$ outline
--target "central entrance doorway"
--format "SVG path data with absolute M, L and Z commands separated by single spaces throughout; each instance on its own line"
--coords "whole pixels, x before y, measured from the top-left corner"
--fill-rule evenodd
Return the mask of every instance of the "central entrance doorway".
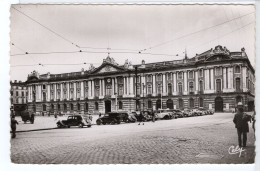
M 216 97 L 215 102 L 215 112 L 223 112 L 223 99 L 220 97 Z
M 106 100 L 105 103 L 105 113 L 111 112 L 111 101 L 110 100 Z

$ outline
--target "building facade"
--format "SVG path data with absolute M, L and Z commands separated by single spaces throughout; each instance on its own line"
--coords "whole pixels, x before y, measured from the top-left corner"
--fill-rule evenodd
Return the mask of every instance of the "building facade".
M 10 99 L 12 114 L 19 115 L 20 115 L 20 112 L 26 109 L 27 103 L 27 97 L 28 95 L 26 83 L 19 81 L 19 83 L 16 79 L 14 82 L 10 82 L 11 87 L 10 92 Z
M 220 46 L 216 47 L 194 57 L 180 60 L 166 61 L 155 63 L 146 63 L 144 61 L 139 65 L 133 65 L 127 60 L 124 65 L 119 65 L 109 56 L 103 60 L 102 66 L 95 68 L 92 64 L 88 70 L 83 69 L 79 72 L 59 74 L 49 74 L 40 75 L 35 71 L 29 74 L 26 83 L 28 87 L 28 109 L 37 113 L 44 112 L 59 112 L 67 114 L 78 112 L 87 112 L 91 111 L 104 113 L 115 110 L 127 110 L 127 111 L 165 108 L 176 109 L 195 108 L 202 107 L 208 109 L 212 109 L 218 112 L 232 112 L 238 102 L 242 102 L 247 110 L 253 110 L 254 106 L 255 72 L 243 48 L 238 52 L 231 52 L 224 47 Z

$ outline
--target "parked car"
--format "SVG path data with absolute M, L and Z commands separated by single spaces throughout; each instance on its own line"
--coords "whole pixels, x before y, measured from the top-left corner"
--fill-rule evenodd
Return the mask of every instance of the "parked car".
M 166 109 L 162 109 L 155 111 L 155 118 L 158 119 L 171 119 L 173 115 L 171 111 Z
M 209 115 L 213 115 L 214 114 L 214 110 L 213 109 L 209 109 L 208 112 Z
M 198 110 L 201 111 L 202 115 L 207 115 L 208 113 L 209 112 L 205 109 L 200 107 Z
M 194 116 L 194 114 L 192 110 L 188 109 L 185 109 L 181 112 L 183 112 L 184 117 L 190 117 Z
M 60 120 L 56 123 L 58 128 L 66 127 L 69 128 L 72 126 L 78 126 L 79 128 L 83 128 L 84 126 L 91 127 L 91 121 L 89 117 L 77 114 L 75 115 L 69 115 L 67 119 L 68 120 Z
M 137 121 L 141 122 L 139 121 L 141 121 L 141 113 L 143 115 L 144 119 L 144 121 L 148 121 L 152 120 L 152 111 L 144 110 L 146 111 L 135 111 L 131 113 L 134 114 L 137 119 Z
M 183 118 L 184 116 L 184 114 L 181 110 L 177 109 L 172 110 L 174 111 L 176 116 L 179 118 Z
M 202 111 L 201 111 L 198 109 L 194 109 L 192 110 L 195 117 L 196 116 L 202 116 Z
M 128 114 L 127 112 L 108 112 L 110 113 L 106 113 L 103 117 L 101 117 L 96 120 L 97 125 L 99 125 L 104 124 L 102 125 L 109 124 L 117 124 L 115 123 L 120 124 L 122 122 L 127 122 L 129 121 Z
M 34 124 L 34 118 L 35 120 L 34 115 L 35 114 L 30 112 L 26 110 L 24 110 L 26 111 L 22 111 L 21 114 L 22 121 L 25 123 L 29 122 L 28 121 L 32 124 Z
M 133 123 L 137 121 L 137 119 L 133 113 L 128 113 L 128 122 L 132 122 Z

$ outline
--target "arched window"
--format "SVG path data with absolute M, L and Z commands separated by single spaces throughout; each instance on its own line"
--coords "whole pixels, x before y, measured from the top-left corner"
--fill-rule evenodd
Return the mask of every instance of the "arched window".
M 173 109 L 173 100 L 169 99 L 167 101 L 167 108 L 172 109 Z
M 43 111 L 46 111 L 46 106 L 47 105 L 43 104 Z
M 178 79 L 182 79 L 183 77 L 183 73 L 182 72 L 178 72 Z
M 148 108 L 151 109 L 152 107 L 152 101 L 150 100 L 148 100 Z
M 71 111 L 74 110 L 73 104 L 70 104 L 70 107 Z
M 182 83 L 180 83 L 182 82 L 178 83 L 178 92 L 181 93 L 183 92 L 182 88 L 183 90 L 182 85 Z
M 98 102 L 95 102 L 95 110 L 99 110 Z
M 202 77 L 203 77 L 203 69 L 200 69 L 199 72 L 199 76 Z
M 235 66 L 235 73 L 240 73 L 240 66 Z
M 184 107 L 183 103 L 183 99 L 179 98 L 181 99 L 178 99 L 179 107 L 179 109 L 183 109 Z
M 81 108 L 79 103 L 77 103 L 77 110 L 80 111 L 80 107 Z
M 168 85 L 168 95 L 172 95 L 172 84 L 170 82 Z
M 158 74 L 157 77 L 157 81 L 162 81 L 162 74 Z
M 189 101 L 190 108 L 194 108 L 194 99 L 192 98 L 190 98 Z
M 199 107 L 204 107 L 203 102 L 203 98 L 200 97 L 199 100 Z
M 123 104 L 120 100 L 119 103 L 119 109 L 123 109 Z
M 189 74 L 189 79 L 193 79 L 193 71 L 190 71 Z
M 217 67 L 216 70 L 216 75 L 218 76 L 222 74 L 221 69 L 221 67 Z
M 147 82 L 152 82 L 152 75 L 148 75 L 147 78 Z

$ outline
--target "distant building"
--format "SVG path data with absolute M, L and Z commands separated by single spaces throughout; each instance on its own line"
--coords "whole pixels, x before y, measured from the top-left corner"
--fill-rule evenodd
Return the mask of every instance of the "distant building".
M 27 103 L 27 95 L 28 97 L 27 87 L 25 83 L 20 81 L 18 83 L 16 79 L 13 83 L 11 80 L 10 85 L 11 85 L 10 94 L 11 109 L 12 109 L 15 115 L 20 115 L 20 112 L 26 109 Z
M 124 65 L 119 65 L 109 56 L 103 60 L 102 66 L 95 68 L 92 64 L 88 70 L 83 69 L 79 72 L 66 73 L 62 74 L 48 74 L 40 75 L 35 71 L 28 75 L 27 83 L 28 89 L 28 107 L 37 113 L 42 112 L 58 112 L 65 113 L 86 112 L 91 111 L 104 113 L 113 110 L 136 110 L 166 108 L 174 109 L 195 108 L 202 107 L 208 109 L 212 109 L 218 112 L 232 112 L 240 100 L 244 105 L 246 110 L 253 110 L 255 93 L 255 70 L 251 65 L 244 48 L 237 52 L 231 52 L 224 47 L 220 46 L 216 47 L 194 57 L 190 58 L 185 57 L 183 60 L 164 61 L 155 63 L 146 63 L 144 61 L 139 65 L 133 65 L 127 60 Z M 137 71 L 134 70 L 137 66 Z

